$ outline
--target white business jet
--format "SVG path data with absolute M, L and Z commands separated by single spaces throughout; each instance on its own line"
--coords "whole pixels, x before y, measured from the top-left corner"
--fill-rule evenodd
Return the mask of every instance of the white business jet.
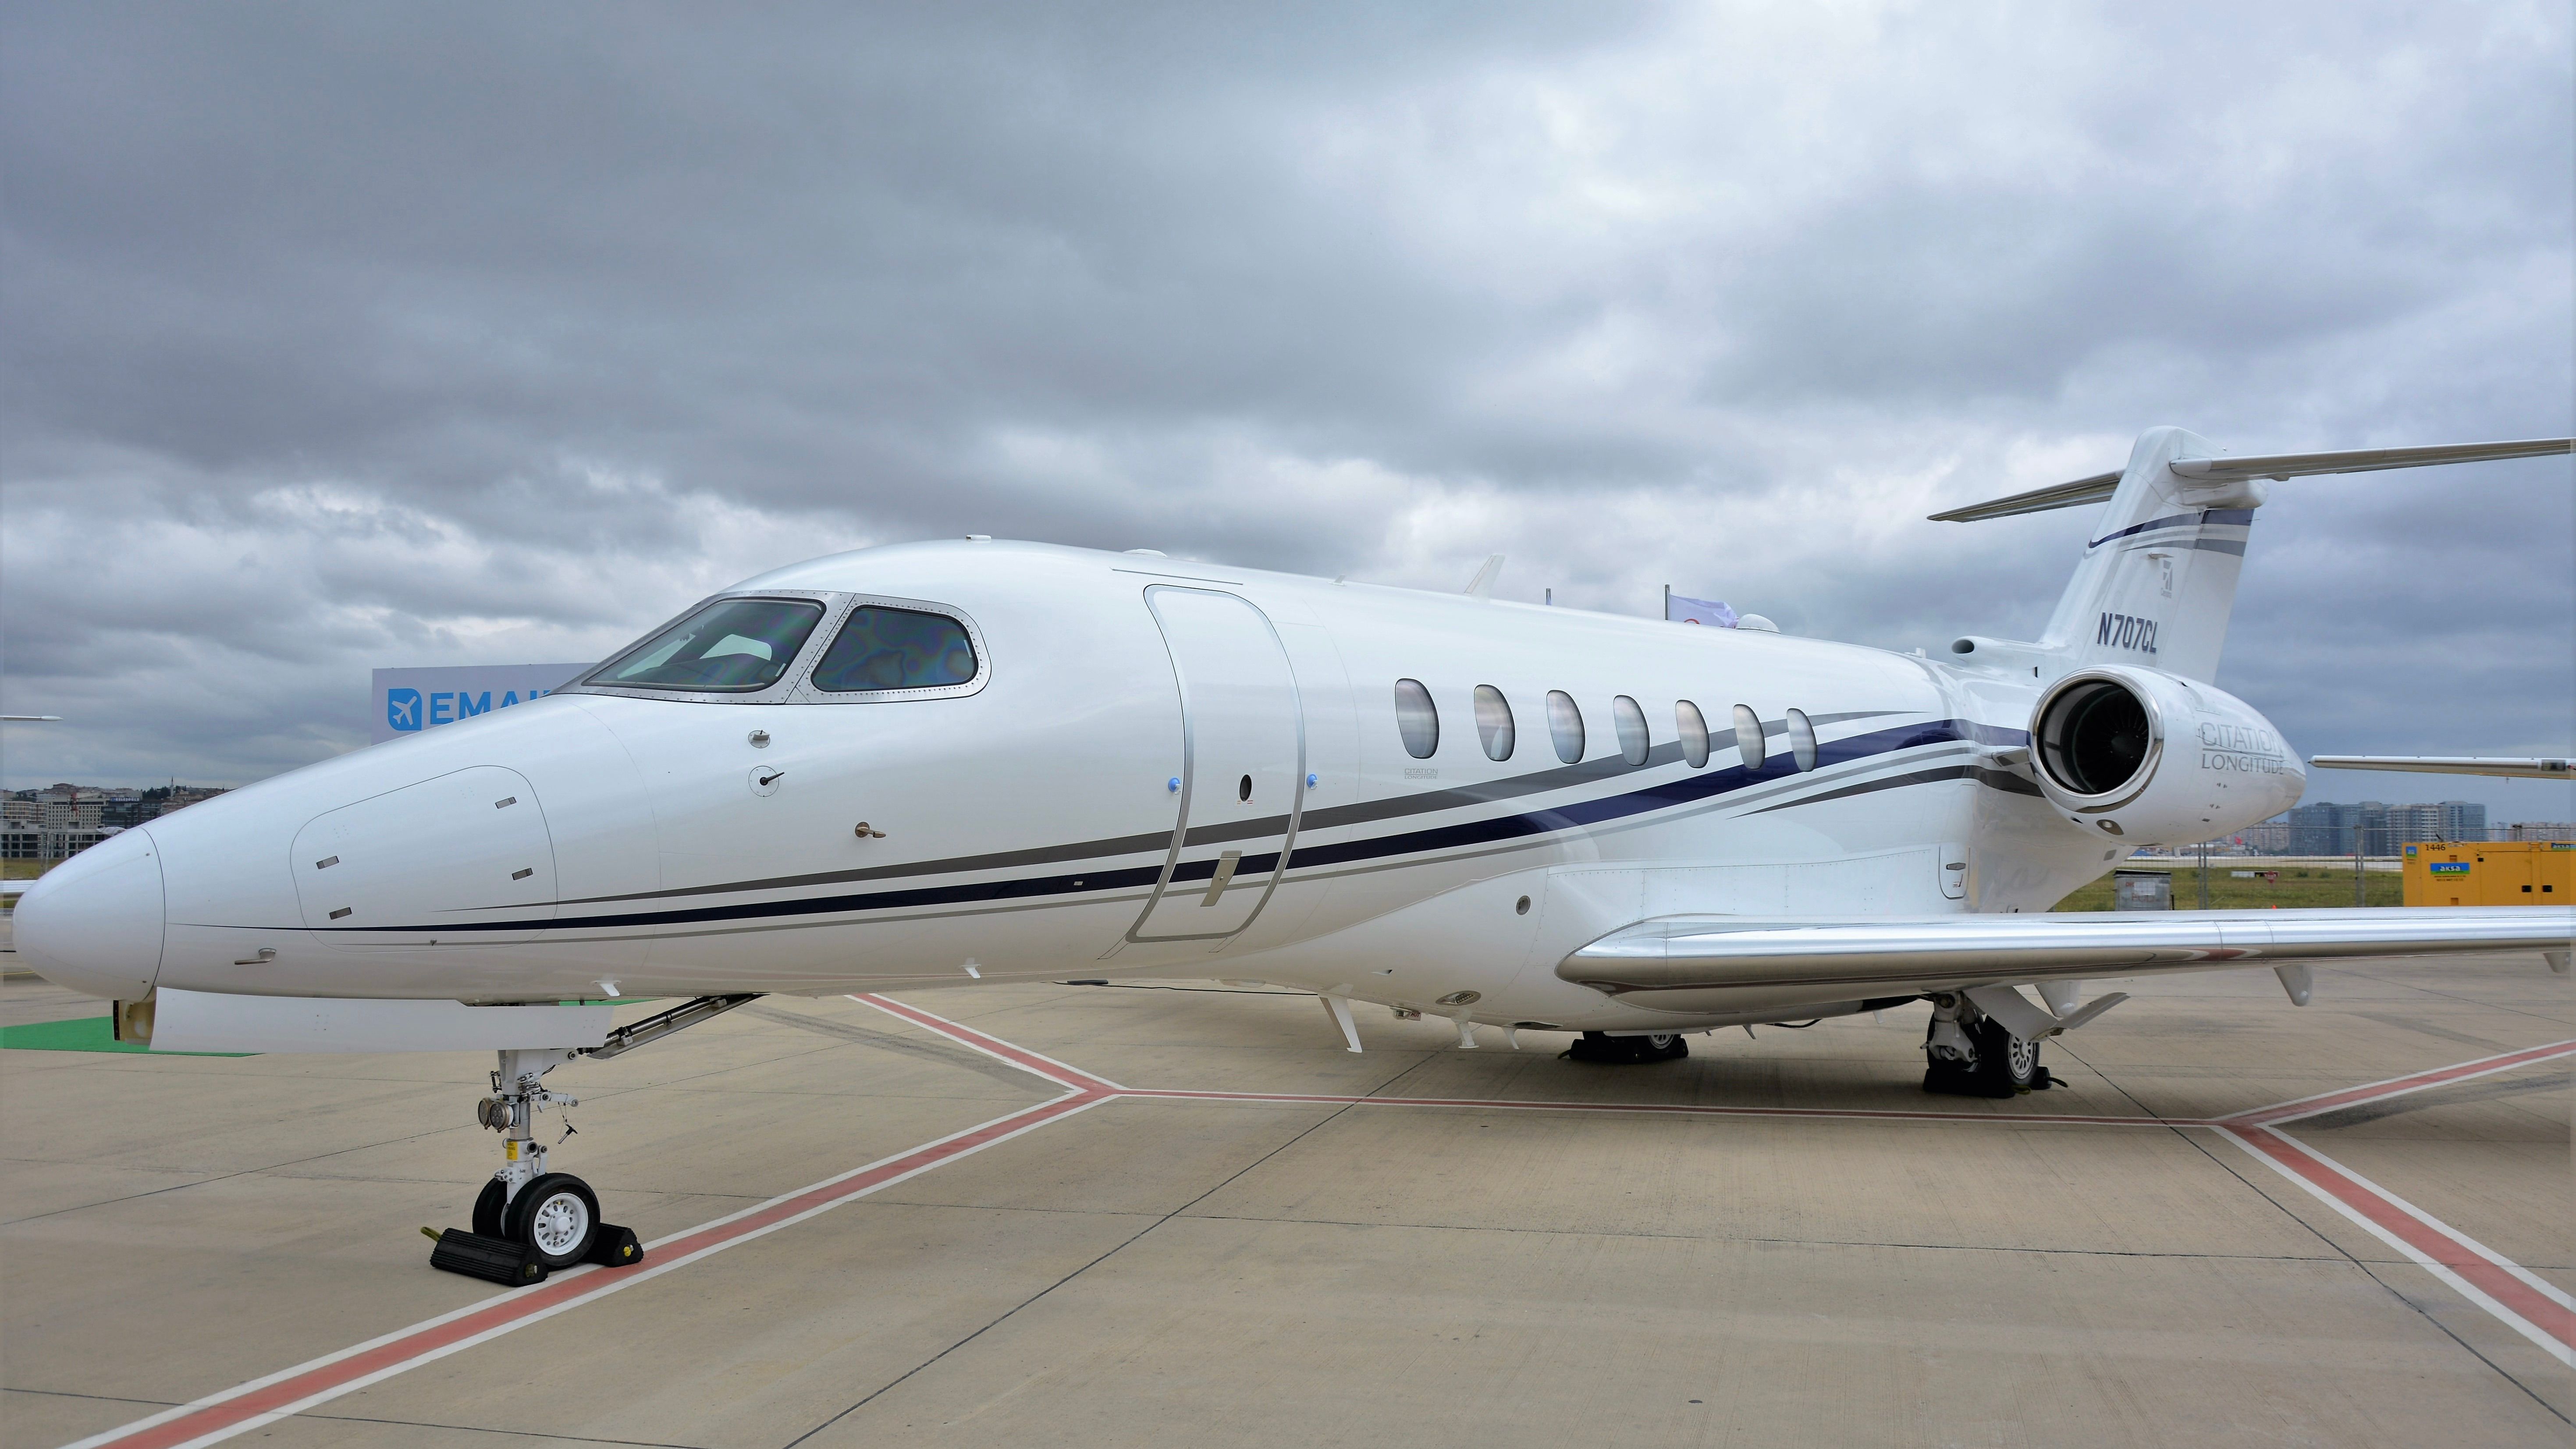
M 2211 685 L 2264 479 L 2570 452 L 2570 440 L 2237 458 L 2178 428 L 2144 433 L 2124 470 L 1937 516 L 1961 521 L 2108 501 L 2041 639 L 1959 638 L 1944 658 L 1490 599 L 1491 568 L 1464 594 L 1428 593 L 1128 554 L 976 539 L 877 548 L 799 563 L 727 589 L 545 699 L 296 770 L 112 837 L 43 877 L 17 909 L 17 950 L 49 980 L 114 1001 L 119 1033 L 162 1050 L 496 1049 L 501 1063 L 477 1116 L 506 1140 L 475 1222 L 524 1278 L 601 1252 L 597 1197 L 573 1175 L 550 1172 L 530 1128 L 551 1066 L 629 1049 L 760 995 L 1155 975 L 1255 979 L 1314 991 L 1352 1051 L 1354 1001 L 1453 1023 L 1463 1048 L 1483 1029 L 1578 1032 L 1575 1056 L 1637 1062 L 1681 1055 L 1681 1034 L 1931 1002 L 1926 1087 L 2003 1095 L 2048 1084 L 2039 1049 L 2121 998 L 2080 999 L 2084 977 L 2266 967 L 2304 1004 L 2317 960 L 2528 950 L 2567 971 L 2570 909 L 2297 910 L 2048 915 L 2049 906 L 2137 847 L 2203 841 L 2274 815 L 2300 798 L 2304 768 L 2257 709 Z M 673 1012 L 615 1031 L 601 997 L 693 998 Z

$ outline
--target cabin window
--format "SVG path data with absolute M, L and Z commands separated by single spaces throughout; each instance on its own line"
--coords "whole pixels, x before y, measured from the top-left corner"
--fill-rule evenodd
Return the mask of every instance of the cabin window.
M 811 683 L 816 690 L 834 693 L 944 687 L 970 683 L 978 672 L 974 649 L 961 623 L 945 615 L 877 606 L 855 608 L 813 672 Z
M 1475 717 L 1481 744 L 1490 760 L 1503 761 L 1511 758 L 1516 742 L 1515 723 L 1507 701 L 1499 690 L 1489 685 L 1478 685 L 1474 692 Z
M 1748 706 L 1739 703 L 1733 710 L 1737 748 L 1744 768 L 1749 772 L 1760 770 L 1765 758 L 1764 731 L 1758 715 Z
M 1676 717 L 1679 737 L 1685 761 L 1690 768 L 1697 769 L 1707 765 L 1711 751 L 1708 727 L 1698 707 L 1688 699 L 1676 703 Z
M 590 685 L 697 692 L 745 692 L 763 689 L 777 682 L 822 619 L 822 606 L 807 600 L 728 598 L 712 602 L 583 678 Z
M 1811 721 L 1801 710 L 1793 708 L 1786 711 L 1787 729 L 1794 761 L 1798 770 L 1804 772 L 1815 769 L 1819 758 L 1817 737 Z
M 1414 758 L 1425 759 L 1434 755 L 1438 744 L 1439 726 L 1436 708 L 1426 687 L 1416 680 L 1408 678 L 1398 680 L 1393 688 L 1397 724 L 1406 751 Z
M 1646 719 L 1641 708 L 1633 698 L 1621 694 L 1613 698 L 1612 707 L 1615 728 L 1622 757 L 1632 767 L 1645 765 L 1649 757 L 1651 742 Z
M 1559 759 L 1566 764 L 1578 763 L 1583 757 L 1585 748 L 1585 727 L 1578 707 L 1570 695 L 1562 691 L 1551 691 L 1547 696 L 1547 710 L 1553 746 Z

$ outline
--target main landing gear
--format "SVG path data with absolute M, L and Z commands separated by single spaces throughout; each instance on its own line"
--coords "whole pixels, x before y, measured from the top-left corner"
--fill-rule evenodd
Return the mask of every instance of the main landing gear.
M 498 1067 L 491 1075 L 492 1093 L 476 1106 L 477 1123 L 502 1135 L 505 1163 L 485 1184 L 474 1205 L 471 1229 L 423 1230 L 437 1242 L 430 1262 L 435 1267 L 514 1286 L 542 1282 L 551 1272 L 586 1262 L 610 1268 L 642 1262 L 644 1252 L 633 1230 L 603 1221 L 596 1192 L 577 1176 L 547 1169 L 548 1147 L 534 1136 L 535 1116 L 545 1109 L 575 1107 L 577 1099 L 545 1089 L 541 1079 L 554 1068 L 582 1057 L 608 1058 L 708 1019 L 757 996 L 706 997 L 611 1033 L 600 1047 L 584 1049 L 501 1049 Z
M 2027 1091 L 2047 1089 L 2054 1081 L 2040 1061 L 2041 1041 L 2014 1036 L 2001 1022 L 1983 1013 L 1962 994 L 1933 995 L 1934 1012 L 1925 1043 L 1927 1065 L 1923 1086 L 1926 1092 L 2005 1098 Z
M 1595 1031 L 1585 1031 L 1561 1055 L 1566 1059 L 1606 1064 L 1631 1064 L 1680 1059 L 1688 1056 L 1687 1044 L 1679 1033 L 1616 1035 Z

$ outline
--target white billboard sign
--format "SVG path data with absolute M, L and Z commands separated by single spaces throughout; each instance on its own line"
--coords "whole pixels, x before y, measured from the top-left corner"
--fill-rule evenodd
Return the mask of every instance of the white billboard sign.
M 457 722 L 539 698 L 595 667 L 584 663 L 565 663 L 374 669 L 371 743 L 382 743 L 405 735 Z

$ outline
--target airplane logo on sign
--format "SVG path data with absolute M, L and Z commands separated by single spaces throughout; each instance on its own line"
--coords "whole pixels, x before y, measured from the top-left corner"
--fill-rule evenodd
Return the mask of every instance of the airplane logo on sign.
M 420 712 L 422 697 L 417 689 L 401 688 L 387 691 L 387 718 L 391 728 L 402 731 L 415 731 L 421 728 Z

